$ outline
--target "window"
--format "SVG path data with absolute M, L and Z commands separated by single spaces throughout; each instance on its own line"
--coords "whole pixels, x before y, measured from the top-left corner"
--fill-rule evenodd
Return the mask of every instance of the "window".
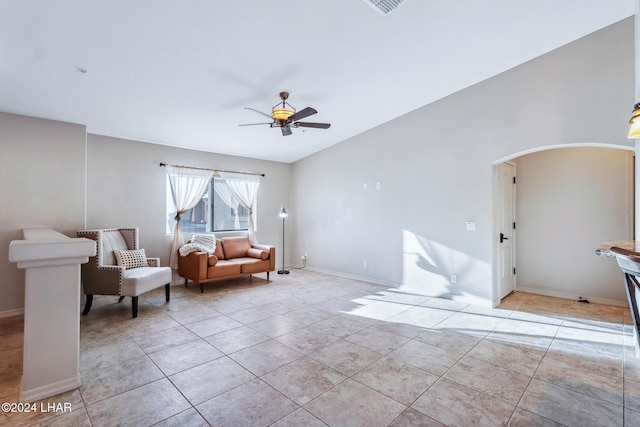
M 208 187 L 200 201 L 191 209 L 180 216 L 180 228 L 183 233 L 196 233 L 249 230 L 249 214 L 247 209 L 239 204 L 236 198 L 224 179 L 215 177 L 211 179 Z M 167 176 L 166 211 L 167 215 L 166 230 L 168 234 L 174 231 L 176 211 L 172 199 L 171 191 Z M 254 208 L 254 224 L 256 224 L 255 212 L 258 209 Z

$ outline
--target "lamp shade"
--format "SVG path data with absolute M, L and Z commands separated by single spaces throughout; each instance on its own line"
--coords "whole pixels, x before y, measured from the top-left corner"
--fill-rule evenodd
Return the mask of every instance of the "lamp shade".
M 627 137 L 631 139 L 636 139 L 640 138 L 640 103 L 635 103 L 634 110 L 632 116 L 629 122 L 630 126 L 629 132 Z
M 283 107 L 279 107 L 281 108 L 274 108 L 272 111 L 272 117 L 277 120 L 286 120 L 296 112 L 291 108 Z

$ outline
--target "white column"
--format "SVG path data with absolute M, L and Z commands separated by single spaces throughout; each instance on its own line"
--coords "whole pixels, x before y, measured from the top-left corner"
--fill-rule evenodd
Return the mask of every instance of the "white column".
M 18 267 L 26 269 L 23 365 L 23 374 L 21 388 L 21 402 L 31 402 L 77 388 L 81 385 L 79 370 L 79 339 L 81 282 L 80 277 L 80 264 L 88 262 L 88 257 L 96 255 L 96 245 L 94 240 L 83 238 L 70 238 L 54 230 L 48 229 L 25 229 L 23 232 L 25 240 L 12 241 L 9 250 L 9 261 L 18 263 Z

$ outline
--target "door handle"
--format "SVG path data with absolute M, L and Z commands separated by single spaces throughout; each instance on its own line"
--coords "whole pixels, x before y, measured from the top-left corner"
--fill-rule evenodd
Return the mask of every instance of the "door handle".
M 509 238 L 507 237 L 505 237 L 503 233 L 500 233 L 500 243 L 503 243 L 504 240 L 509 240 Z

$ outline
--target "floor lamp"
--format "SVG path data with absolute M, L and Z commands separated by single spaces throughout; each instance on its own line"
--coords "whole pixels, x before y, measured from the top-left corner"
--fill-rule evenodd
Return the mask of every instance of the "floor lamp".
M 279 274 L 289 274 L 289 271 L 285 269 L 284 262 L 285 264 L 284 258 L 285 260 L 285 219 L 287 218 L 288 214 L 284 206 L 283 206 L 279 214 L 279 215 L 282 219 L 282 231 L 283 235 L 282 240 L 282 269 L 277 272 Z

